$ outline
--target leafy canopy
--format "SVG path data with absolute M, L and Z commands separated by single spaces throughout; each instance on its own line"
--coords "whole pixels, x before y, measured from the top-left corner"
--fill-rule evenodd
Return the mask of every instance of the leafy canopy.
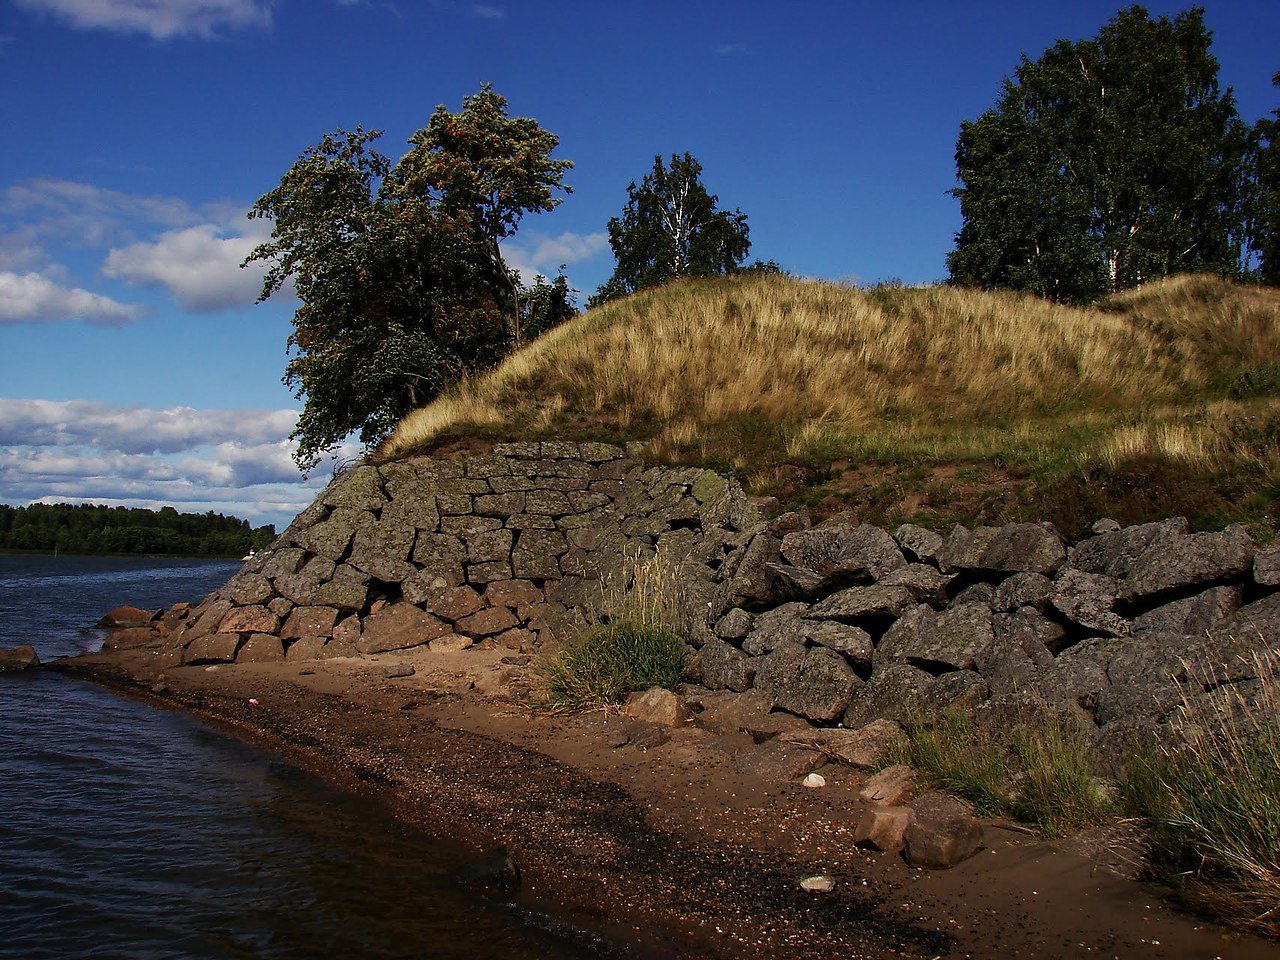
M 1255 126 L 1254 134 L 1259 192 L 1253 227 L 1256 248 L 1261 260 L 1257 274 L 1263 283 L 1280 286 L 1280 108 L 1269 117 L 1260 119 Z M 1273 85 L 1280 87 L 1280 71 L 1273 76 Z
M 633 182 L 627 187 L 628 201 L 620 217 L 611 218 L 608 224 L 609 241 L 616 261 L 614 273 L 591 300 L 593 306 L 648 287 L 657 286 L 682 277 L 703 277 L 738 272 L 751 247 L 746 215 L 736 209 L 731 213 L 717 209 L 718 197 L 708 192 L 700 181 L 701 165 L 691 154 L 671 155 L 669 167 L 656 155 L 652 169 L 638 185 Z
M 541 326 L 573 314 L 572 297 L 563 279 L 536 287 L 529 298 L 502 258 L 498 242 L 513 233 L 525 213 L 551 211 L 569 189 L 560 182 L 572 162 L 549 157 L 559 140 L 531 119 L 507 117 L 507 100 L 485 85 L 455 114 L 439 106 L 426 126 L 410 138 L 411 149 L 394 165 L 373 147 L 380 131 L 338 130 L 307 149 L 285 174 L 278 186 L 257 201 L 248 215 L 273 220 L 273 235 L 244 261 L 269 263 L 260 301 L 291 283 L 301 303 L 294 316 L 284 381 L 305 404 L 291 439 L 298 440 L 297 462 L 305 471 L 355 431 L 366 446 L 381 442 L 403 415 L 430 400 L 459 379 L 495 364 L 520 341 L 523 316 L 537 309 Z
M 1013 77 L 1005 80 L 996 105 L 974 121 L 962 122 L 956 157 L 963 225 L 948 261 L 953 281 L 986 288 L 1009 287 L 1067 301 L 1085 301 L 1156 278 L 1186 271 L 1239 273 L 1246 236 L 1245 215 L 1249 196 L 1248 129 L 1239 118 L 1231 90 L 1221 91 L 1201 8 L 1153 20 L 1141 5 L 1122 10 L 1092 40 L 1056 42 L 1034 63 L 1024 56 Z

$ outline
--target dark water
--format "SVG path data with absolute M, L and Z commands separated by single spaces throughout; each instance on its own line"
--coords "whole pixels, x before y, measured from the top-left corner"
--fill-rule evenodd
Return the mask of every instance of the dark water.
M 87 958 L 497 958 L 565 960 L 604 955 L 604 946 L 534 916 L 478 899 L 450 879 L 466 854 L 404 827 L 368 801 L 334 790 L 266 753 L 227 737 L 184 715 L 127 701 L 95 686 L 42 671 L 0 675 L 0 959 Z M 129 558 L 0 556 L 0 648 L 31 642 L 44 660 L 97 648 L 103 636 L 91 626 L 105 610 L 125 602 L 147 609 L 200 598 L 225 581 L 237 564 Z

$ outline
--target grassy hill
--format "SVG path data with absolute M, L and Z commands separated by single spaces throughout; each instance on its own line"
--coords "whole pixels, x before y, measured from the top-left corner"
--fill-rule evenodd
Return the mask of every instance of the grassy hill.
M 1204 527 L 1244 519 L 1269 536 L 1280 497 L 1280 292 L 1197 275 L 1178 277 L 1110 298 L 1091 308 L 1066 307 L 1023 295 L 937 287 L 851 286 L 755 275 L 674 284 L 595 309 L 547 334 L 492 371 L 407 417 L 377 455 L 381 460 L 487 440 L 544 437 L 644 441 L 651 460 L 705 464 L 734 471 L 750 492 L 809 507 L 818 516 L 848 508 L 867 521 L 893 525 L 906 519 L 930 526 L 1049 518 L 1074 535 L 1102 515 L 1127 523 L 1182 512 Z

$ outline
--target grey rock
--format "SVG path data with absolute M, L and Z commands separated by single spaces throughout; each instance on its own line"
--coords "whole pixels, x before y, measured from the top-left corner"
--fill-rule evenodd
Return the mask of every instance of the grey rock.
M 337 568 L 332 579 L 318 586 L 307 601 L 310 605 L 334 607 L 341 611 L 358 611 L 364 608 L 368 598 L 368 577 L 345 565 Z
M 790 533 L 783 538 L 780 548 L 781 557 L 791 566 L 812 571 L 826 578 L 837 578 L 851 583 L 861 579 L 872 581 L 906 565 L 901 549 L 888 533 L 874 525 L 864 524 L 848 530 L 835 527 L 827 527 Z
M 900 526 L 895 530 L 893 536 L 907 556 L 919 562 L 936 566 L 940 564 L 945 544 L 944 538 L 935 532 L 914 524 L 907 523 Z
M 983 677 L 971 670 L 956 670 L 934 678 L 924 691 L 921 704 L 922 711 L 929 716 L 956 713 L 972 716 L 981 704 L 991 696 L 991 687 Z
M 296 538 L 299 545 L 312 553 L 336 563 L 344 558 L 358 528 L 375 524 L 374 516 L 369 512 L 348 507 L 340 507 L 332 512 L 327 519 L 301 532 Z
M 780 545 L 777 539 L 761 532 L 754 536 L 736 559 L 731 558 L 727 572 L 730 577 L 722 593 L 722 612 L 736 606 L 748 609 L 758 609 L 763 606 L 770 606 L 775 597 L 775 578 L 767 565 L 778 562 Z
M 1183 589 L 1235 577 L 1240 578 L 1252 571 L 1255 545 L 1243 526 L 1234 523 L 1218 533 L 1202 533 L 1171 537 L 1156 541 L 1143 551 L 1124 580 L 1123 593 L 1125 597 L 1147 597 L 1175 589 Z
M 741 640 L 749 634 L 754 624 L 753 616 L 740 608 L 733 608 L 716 622 L 714 631 L 717 636 L 726 640 Z
M 383 488 L 382 477 L 377 467 L 369 465 L 361 465 L 353 468 L 338 476 L 325 490 L 319 498 L 320 502 L 330 506 L 361 511 L 380 509 L 387 501 Z
M 910 590 L 918 602 L 941 606 L 947 603 L 947 590 L 955 578 L 951 575 L 943 574 L 931 565 L 922 563 L 912 563 L 884 575 L 878 583 L 883 586 L 902 586 Z
M 1138 630 L 1154 630 L 1162 632 L 1195 635 L 1199 636 L 1213 630 L 1233 615 L 1240 606 L 1242 591 L 1241 586 L 1237 584 L 1211 588 L 1199 594 L 1163 605 L 1137 617 L 1133 626 Z
M 992 601 L 993 609 L 999 612 L 1010 612 L 1023 607 L 1033 607 L 1042 611 L 1053 590 L 1053 581 L 1041 574 L 1022 572 L 1007 578 L 999 584 Z
M 237 605 L 245 606 L 265 603 L 273 597 L 275 592 L 267 578 L 261 574 L 253 573 L 239 573 L 229 581 L 224 590 Z
M 773 650 L 779 641 L 788 637 L 796 639 L 786 628 L 787 624 L 809 610 L 808 604 L 793 601 L 774 608 L 757 616 L 751 631 L 744 640 L 742 646 L 744 651 L 753 656 L 759 656 Z
M 976 659 L 977 670 L 987 682 L 992 692 L 997 695 L 1011 694 L 1032 688 L 1041 673 L 1053 664 L 1053 657 L 1043 638 L 1046 627 L 1062 636 L 1061 628 L 1042 617 L 1031 607 L 1023 611 L 996 614 L 993 618 L 994 636 L 992 646 Z
M 994 642 L 993 613 L 985 604 L 967 603 L 937 613 L 926 606 L 919 606 L 897 621 L 883 637 L 875 652 L 875 662 L 905 661 L 934 668 L 939 667 L 951 670 L 972 670 L 987 653 Z
M 912 589 L 906 586 L 873 584 L 866 586 L 849 588 L 834 594 L 813 607 L 807 616 L 817 619 L 830 619 L 853 623 L 888 620 L 898 617 L 917 603 Z
M 996 527 L 980 527 L 972 531 L 958 525 L 947 540 L 942 557 L 942 569 L 994 572 L 1032 572 L 1050 575 L 1062 566 L 1066 558 L 1065 547 L 1059 534 L 1049 526 L 1029 523 L 1017 523 Z
M 797 632 L 799 638 L 810 644 L 827 648 L 840 654 L 857 666 L 871 666 L 874 650 L 874 642 L 870 634 L 861 628 L 836 621 L 822 621 L 799 619 L 791 622 Z
M 302 567 L 306 558 L 306 550 L 296 547 L 289 547 L 274 550 L 261 569 L 262 575 L 269 578 L 291 575 L 297 573 Z
M 1109 685 L 1108 668 L 1112 657 L 1129 639 L 1095 638 L 1080 643 L 1064 651 L 1040 676 L 1033 691 L 1050 704 L 1077 708 L 1091 717 L 1095 716 L 1100 698 Z
M 1109 518 L 1101 518 L 1093 523 L 1091 527 L 1091 532 L 1096 535 L 1119 531 L 1123 527 L 1119 522 Z
M 996 594 L 995 586 L 985 582 L 976 582 L 966 587 L 953 598 L 952 605 L 973 604 L 985 605 L 990 610 L 993 606 Z
M 365 526 L 357 530 L 347 563 L 376 579 L 386 582 L 400 582 L 415 572 L 415 568 L 407 562 L 416 537 L 416 529 L 411 526 L 397 524 L 385 520 Z
M 735 647 L 719 640 L 705 642 L 686 663 L 685 674 L 688 678 L 712 690 L 728 689 L 734 691 L 744 691 L 749 689 L 755 677 L 757 662 Z
M 772 698 L 777 708 L 820 722 L 829 722 L 841 716 L 849 705 L 855 689 L 863 684 L 846 661 L 833 651 L 821 648 L 806 651 L 803 645 L 793 642 L 784 642 L 762 660 L 755 682 L 755 687 Z
M 908 721 L 918 714 L 920 705 L 934 678 L 928 673 L 906 662 L 877 665 L 870 680 L 856 691 L 842 720 L 846 728 L 858 728 L 878 719 L 890 719 L 900 722 Z
M 1253 576 L 1256 583 L 1262 586 L 1280 586 L 1280 541 L 1276 541 L 1266 547 L 1257 550 L 1254 557 Z
M 1131 630 L 1131 623 L 1114 611 L 1120 584 L 1108 576 L 1069 569 L 1063 572 L 1054 583 L 1054 589 L 1049 602 L 1053 609 L 1072 622 L 1094 633 L 1117 637 L 1127 636 Z
M 1189 527 L 1185 517 L 1177 517 L 1162 521 L 1133 526 L 1102 534 L 1082 542 L 1073 549 L 1069 565 L 1072 569 L 1123 579 L 1129 575 L 1141 555 L 1152 545 L 1165 540 L 1186 534 Z

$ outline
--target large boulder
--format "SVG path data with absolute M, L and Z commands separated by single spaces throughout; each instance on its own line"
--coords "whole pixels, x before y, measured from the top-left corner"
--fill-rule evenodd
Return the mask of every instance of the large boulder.
M 1108 530 L 1075 546 L 1071 553 L 1069 568 L 1123 580 L 1132 572 L 1147 549 L 1163 541 L 1185 535 L 1190 527 L 1185 517 L 1177 517 L 1162 521 L 1132 526 L 1116 530 Z
M 942 555 L 943 569 L 989 573 L 1007 573 L 1028 572 L 1048 575 L 1058 570 L 1065 563 L 1066 551 L 1062 539 L 1051 526 L 1031 523 L 1016 523 L 997 527 L 980 527 L 971 531 L 957 525 L 948 539 Z
M 1132 624 L 1114 611 L 1120 586 L 1119 582 L 1104 575 L 1086 573 L 1078 570 L 1066 570 L 1055 580 L 1049 603 L 1059 614 L 1078 626 L 1092 633 L 1118 637 L 1130 634 Z
M 888 630 L 875 651 L 875 662 L 906 661 L 930 670 L 972 670 L 987 653 L 994 641 L 993 613 L 988 605 L 977 603 L 964 603 L 937 613 L 925 605 L 918 606 L 901 618 Z
M 897 618 L 916 604 L 916 594 L 909 586 L 873 584 L 866 586 L 848 588 L 836 593 L 814 606 L 807 615 L 815 619 L 830 619 L 855 624 L 882 623 Z
M 388 606 L 364 620 L 361 635 L 354 645 L 360 654 L 372 654 L 415 647 L 443 636 L 450 631 L 448 625 L 428 613 L 408 603 L 399 603 Z
M 1252 571 L 1256 545 L 1242 525 L 1232 524 L 1220 532 L 1191 534 L 1161 538 L 1146 548 L 1136 560 L 1123 583 L 1123 596 L 1130 598 L 1144 598 L 1235 578 L 1241 579 Z
M 849 705 L 854 692 L 862 683 L 846 660 L 833 651 L 823 648 L 808 650 L 797 641 L 784 641 L 762 660 L 755 682 L 756 688 L 772 698 L 777 708 L 820 722 L 828 722 L 839 719 Z

